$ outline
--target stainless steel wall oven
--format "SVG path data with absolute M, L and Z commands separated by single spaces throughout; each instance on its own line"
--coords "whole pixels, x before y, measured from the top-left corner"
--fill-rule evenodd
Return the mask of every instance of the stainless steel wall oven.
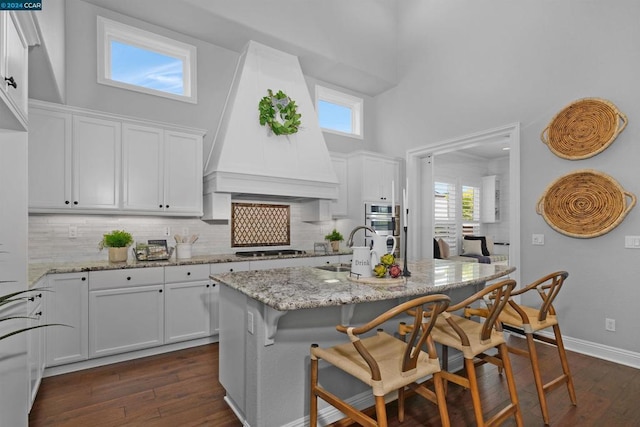
M 400 250 L 400 205 L 393 206 L 389 203 L 365 203 L 365 224 L 373 229 L 380 235 L 391 235 L 395 237 L 396 241 L 396 247 L 395 256 L 399 256 Z M 372 247 L 371 232 L 365 229 L 365 246 Z M 390 241 L 388 243 L 389 250 L 393 249 Z

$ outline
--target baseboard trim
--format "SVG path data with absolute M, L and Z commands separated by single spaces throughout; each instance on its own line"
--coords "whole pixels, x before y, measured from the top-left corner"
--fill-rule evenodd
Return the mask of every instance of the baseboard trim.
M 50 367 L 46 367 L 42 377 L 48 377 L 82 370 L 141 358 L 175 351 L 208 344 L 220 341 L 218 335 L 214 336 L 165 345 L 114 355 L 106 356 L 88 360 Z
M 564 345 L 567 350 L 608 361 L 638 369 L 640 369 L 640 353 L 588 341 L 562 335 Z M 538 334 L 553 338 L 553 333 L 543 331 Z

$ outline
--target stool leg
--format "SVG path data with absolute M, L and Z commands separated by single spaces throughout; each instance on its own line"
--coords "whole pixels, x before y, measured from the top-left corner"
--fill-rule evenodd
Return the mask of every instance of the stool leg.
M 312 427 L 317 427 L 317 409 L 318 411 L 317 403 L 317 399 L 316 390 L 318 378 L 318 360 L 311 357 L 310 376 L 310 395 L 309 426 Z
M 564 375 L 566 376 L 567 387 L 571 402 L 575 407 L 577 404 L 577 400 L 573 382 L 569 367 L 568 361 L 563 343 L 559 325 L 554 325 L 553 327 L 558 351 Z
M 502 361 L 502 365 L 504 369 L 509 391 L 511 403 L 515 409 L 515 417 L 517 425 L 519 427 L 523 426 L 524 424 L 520 406 L 519 403 L 515 381 L 513 374 L 512 367 L 510 363 L 510 359 L 508 353 L 508 349 L 506 344 L 501 344 L 498 349 Z
M 479 389 L 475 370 L 475 366 L 472 359 L 465 358 L 464 362 L 470 386 L 470 390 L 473 404 L 474 412 L 478 427 L 485 426 L 479 393 Z
M 375 403 L 377 422 L 378 427 L 387 427 L 386 403 L 385 402 L 384 396 L 375 396 Z
M 441 419 L 441 423 L 442 427 L 450 427 L 450 421 L 446 401 L 446 392 L 444 386 L 444 382 L 442 377 L 440 373 L 434 373 L 433 378 L 436 396 L 437 403 Z
M 545 425 L 549 425 L 549 417 L 547 403 L 544 390 L 544 385 L 540 374 L 539 363 L 534 340 L 532 334 L 528 333 L 525 334 L 527 342 L 529 357 L 532 368 L 536 389 L 539 399 L 542 414 Z
M 405 421 L 404 420 L 405 404 L 404 400 L 405 398 L 405 389 L 406 388 L 402 387 L 398 390 L 398 420 L 401 422 Z

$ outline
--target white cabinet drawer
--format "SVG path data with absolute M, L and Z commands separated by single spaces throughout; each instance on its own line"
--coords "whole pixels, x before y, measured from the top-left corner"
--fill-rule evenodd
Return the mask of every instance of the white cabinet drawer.
M 210 264 L 210 273 L 213 274 L 233 272 L 242 271 L 249 271 L 250 266 L 248 261 L 241 261 L 243 262 L 221 263 L 216 263 Z
M 209 264 L 197 264 L 195 265 L 191 265 L 173 266 L 165 267 L 165 282 L 168 283 L 192 281 L 208 280 L 210 272 L 209 268 Z
M 164 267 L 151 267 L 149 268 L 139 268 L 103 271 L 93 271 L 89 272 L 89 290 L 120 288 L 131 286 L 136 286 L 158 284 L 164 284 Z

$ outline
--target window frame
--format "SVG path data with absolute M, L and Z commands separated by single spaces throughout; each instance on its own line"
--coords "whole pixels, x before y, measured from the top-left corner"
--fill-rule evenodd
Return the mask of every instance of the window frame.
M 326 128 L 321 126 L 321 131 L 363 140 L 364 136 L 363 121 L 363 113 L 364 99 L 356 96 L 347 94 L 343 92 L 320 85 L 315 85 L 315 102 L 316 112 L 319 120 L 319 102 L 323 101 L 350 109 L 351 111 L 351 120 L 352 130 L 350 133 L 344 132 L 334 129 Z
M 197 103 L 197 77 L 196 73 L 197 63 L 197 50 L 195 46 L 99 16 L 97 16 L 97 83 L 172 99 L 195 104 Z M 184 94 L 180 95 L 155 89 L 123 82 L 111 79 L 111 41 L 115 41 L 149 51 L 181 59 L 183 66 L 183 82 Z

